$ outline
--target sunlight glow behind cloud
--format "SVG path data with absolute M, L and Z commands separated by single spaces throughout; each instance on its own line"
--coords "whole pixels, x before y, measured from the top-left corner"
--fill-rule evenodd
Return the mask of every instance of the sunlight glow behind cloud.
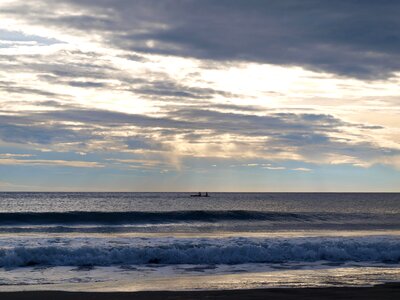
M 228 17 L 234 14 L 238 18 L 230 30 L 251 30 L 240 22 L 252 8 L 239 0 L 222 14 L 220 24 L 210 17 L 197 16 L 217 26 L 204 37 L 204 28 L 192 23 L 185 33 L 173 17 L 189 8 L 176 1 L 168 1 L 175 9 L 162 13 L 163 4 L 152 5 L 141 1 L 53 1 L 38 0 L 27 3 L 20 1 L 2 1 L 0 7 L 0 162 L 3 172 L 15 169 L 15 177 L 2 176 L 0 188 L 5 189 L 18 181 L 19 166 L 29 166 L 29 173 L 40 167 L 43 172 L 55 172 L 54 166 L 70 168 L 68 172 L 94 168 L 100 184 L 109 176 L 123 176 L 118 184 L 107 186 L 113 190 L 130 190 L 130 181 L 154 181 L 155 189 L 180 190 L 190 189 L 188 182 L 176 180 L 181 176 L 190 177 L 193 188 L 211 185 L 201 174 L 213 173 L 228 179 L 232 175 L 233 183 L 224 182 L 216 189 L 223 190 L 235 186 L 237 190 L 251 190 L 239 180 L 251 164 L 257 171 L 254 176 L 264 178 L 265 186 L 261 181 L 255 190 L 288 190 L 288 184 L 299 190 L 320 190 L 312 183 L 314 174 L 326 177 L 328 190 L 345 188 L 337 178 L 336 168 L 341 167 L 343 173 L 364 172 L 369 176 L 353 189 L 368 186 L 382 168 L 395 179 L 400 177 L 400 124 L 399 119 L 400 67 L 387 65 L 383 57 L 395 55 L 390 44 L 371 50 L 368 45 L 356 65 L 344 67 L 354 53 L 333 50 L 350 42 L 332 34 L 331 50 L 321 46 L 319 33 L 303 24 L 301 12 L 292 7 L 293 22 L 299 22 L 298 28 L 313 37 L 308 42 L 314 55 L 320 54 L 324 63 L 304 52 L 302 58 L 287 52 L 287 61 L 271 48 L 265 53 L 236 44 L 221 35 Z M 256 38 L 276 39 L 265 27 L 246 34 L 255 34 L 248 42 L 260 47 L 268 47 Z M 261 27 L 269 20 L 273 26 L 282 21 L 260 11 L 255 15 Z M 278 186 L 269 179 L 279 172 L 287 175 Z M 60 175 L 57 187 L 73 188 L 66 178 Z M 292 177 L 294 172 L 304 176 L 305 186 Z M 187 1 L 192 5 L 202 5 L 209 10 L 210 2 Z M 365 42 L 356 41 L 347 48 L 359 49 Z M 316 1 L 310 1 L 325 14 L 330 14 Z M 24 178 L 23 186 L 32 186 L 31 179 Z M 382 189 L 397 190 L 390 182 Z M 283 9 L 275 1 L 271 9 Z M 246 7 L 242 13 L 234 5 Z M 222 0 L 214 9 L 222 9 Z M 127 10 L 135 14 L 128 19 Z M 304 47 L 299 42 L 292 47 Z M 360 16 L 360 24 L 367 21 Z M 233 169 L 229 165 L 241 166 Z

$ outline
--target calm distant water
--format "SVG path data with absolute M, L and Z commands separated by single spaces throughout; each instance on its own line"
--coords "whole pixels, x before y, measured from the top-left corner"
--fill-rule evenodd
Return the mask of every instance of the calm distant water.
M 158 289 L 190 289 L 243 288 L 275 286 L 361 285 L 400 280 L 400 194 L 338 193 L 214 193 L 208 198 L 190 197 L 188 193 L 0 193 L 0 290 L 20 289 L 113 290 L 130 290 L 155 289 L 154 281 Z

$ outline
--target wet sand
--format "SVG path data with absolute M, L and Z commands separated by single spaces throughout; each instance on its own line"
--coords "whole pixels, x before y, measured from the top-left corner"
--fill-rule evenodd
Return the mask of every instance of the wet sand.
M 235 290 L 205 291 L 181 291 L 173 292 L 169 291 L 131 292 L 74 292 L 52 291 L 34 291 L 12 292 L 0 292 L 0 300 L 23 300 L 27 299 L 34 300 L 118 300 L 126 300 L 130 299 L 137 300 L 162 300 L 169 299 L 173 300 L 210 299 L 226 300 L 263 299 L 287 299 L 291 300 L 322 299 L 365 299 L 363 300 L 376 299 L 382 300 L 391 299 L 400 299 L 400 284 L 387 284 L 371 287 L 343 287 L 321 288 L 287 288 L 265 289 Z

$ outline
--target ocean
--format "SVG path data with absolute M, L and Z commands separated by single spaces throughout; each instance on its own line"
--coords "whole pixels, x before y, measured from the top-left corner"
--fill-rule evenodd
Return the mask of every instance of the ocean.
M 190 197 L 190 193 L 38 193 L 2 192 L 0 196 L 0 291 L 32 290 L 108 291 L 230 289 L 245 288 L 288 287 L 364 286 L 400 280 L 400 194 L 396 193 L 210 193 L 210 197 Z

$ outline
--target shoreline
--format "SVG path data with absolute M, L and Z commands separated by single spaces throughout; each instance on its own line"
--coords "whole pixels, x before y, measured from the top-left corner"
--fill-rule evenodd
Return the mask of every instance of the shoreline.
M 77 292 L 55 291 L 32 291 L 10 292 L 0 292 L 0 299 L 5 300 L 44 300 L 48 299 L 67 300 L 154 300 L 174 299 L 172 300 L 194 299 L 204 299 L 233 300 L 256 299 L 299 300 L 314 299 L 363 299 L 367 300 L 371 299 L 388 300 L 400 299 L 400 283 L 389 283 L 370 287 L 323 287 L 301 288 L 277 288 L 255 289 L 221 290 L 197 291 L 149 291 L 127 292 Z

